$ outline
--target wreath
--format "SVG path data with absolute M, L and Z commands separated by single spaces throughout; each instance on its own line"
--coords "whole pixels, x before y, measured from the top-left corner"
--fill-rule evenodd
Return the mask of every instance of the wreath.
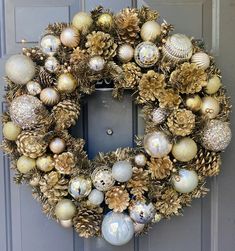
M 60 23 L 50 24 L 41 38 L 39 47 L 31 48 L 23 48 L 22 54 L 11 56 L 6 63 L 6 94 L 5 99 L 9 108 L 3 115 L 3 150 L 10 155 L 11 167 L 16 171 L 15 180 L 18 184 L 25 182 L 31 186 L 33 195 L 42 205 L 43 212 L 55 219 L 65 227 L 74 227 L 80 236 L 85 238 L 102 235 L 112 245 L 121 245 L 127 243 L 133 236 L 147 232 L 152 225 L 164 218 L 181 215 L 185 206 L 190 206 L 192 199 L 204 196 L 209 190 L 205 187 L 206 177 L 218 175 L 221 165 L 220 153 L 227 147 L 231 139 L 231 131 L 229 127 L 230 104 L 229 99 L 221 82 L 220 70 L 216 67 L 214 58 L 206 52 L 201 41 L 190 38 L 185 35 L 170 33 L 174 27 L 164 21 L 160 24 L 158 12 L 147 7 L 138 8 L 125 8 L 116 15 L 100 6 L 89 13 L 79 12 L 74 17 L 71 23 Z M 145 123 L 145 133 L 143 137 L 136 137 L 136 148 L 121 148 L 111 152 L 98 154 L 93 160 L 89 160 L 84 148 L 85 140 L 71 136 L 70 128 L 75 125 L 80 113 L 80 105 L 85 96 L 95 92 L 97 81 L 107 81 L 113 85 L 113 97 L 120 100 L 125 90 L 131 90 L 135 101 L 141 107 Z

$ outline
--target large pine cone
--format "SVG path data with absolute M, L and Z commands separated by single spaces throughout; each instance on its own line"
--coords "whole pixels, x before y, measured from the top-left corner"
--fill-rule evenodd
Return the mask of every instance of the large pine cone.
M 140 67 L 139 67 L 133 62 L 128 62 L 130 63 L 123 64 L 122 69 L 123 67 L 124 77 L 124 81 L 123 86 L 124 88 L 128 88 L 132 89 L 133 88 L 137 85 L 139 84 L 140 79 L 142 75 Z
M 25 131 L 21 132 L 17 139 L 16 143 L 17 145 L 17 149 L 19 153 L 29 157 L 32 158 L 36 158 L 42 156 L 46 151 L 48 144 L 45 140 L 44 138 L 44 134 L 42 132 L 38 131 Z
M 64 152 L 58 155 L 56 153 L 54 156 L 55 164 L 55 168 L 59 173 L 66 174 L 71 174 L 76 163 L 75 161 L 75 157 L 74 157 L 73 153 L 69 152 Z

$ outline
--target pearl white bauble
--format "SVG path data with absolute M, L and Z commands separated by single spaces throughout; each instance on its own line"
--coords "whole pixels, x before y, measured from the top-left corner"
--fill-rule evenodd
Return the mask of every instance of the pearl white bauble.
M 134 159 L 136 165 L 141 166 L 145 166 L 147 162 L 146 156 L 142 153 L 140 153 L 136 155 Z
M 105 64 L 105 60 L 100 56 L 95 56 L 90 59 L 88 64 L 90 69 L 94 71 L 99 71 L 103 70 Z
M 185 138 L 181 138 L 178 142 L 173 145 L 172 152 L 173 156 L 179 161 L 183 162 L 187 162 L 191 160 L 196 156 L 197 152 L 197 145 L 194 140 L 188 137 L 183 137 Z
M 59 48 L 61 44 L 61 42 L 59 38 L 59 37 L 52 35 L 46 35 L 41 39 L 40 44 L 40 46 L 43 52 L 44 53 L 50 56 L 52 56 L 56 53 Z
M 48 155 L 44 155 L 42 156 L 38 158 L 37 157 L 36 164 L 37 168 L 44 172 L 48 172 L 52 170 L 54 168 L 54 164 L 52 156 Z
M 104 198 L 104 194 L 103 192 L 96 189 L 93 189 L 89 195 L 88 198 L 89 202 L 94 205 L 99 205 L 103 202 Z
M 36 167 L 36 163 L 35 159 L 30 158 L 25 156 L 21 156 L 17 161 L 17 168 L 21 174 L 22 173 L 25 174 L 32 170 L 32 169 Z
M 47 70 L 52 73 L 56 72 L 59 68 L 59 66 L 60 66 L 58 61 L 55 57 L 51 56 L 49 57 L 45 60 L 45 64 L 44 65 L 46 69 Z
M 78 176 L 70 180 L 68 190 L 71 196 L 75 199 L 80 199 L 86 197 L 90 194 L 92 187 L 92 183 L 90 179 L 91 178 L 86 178 L 82 176 Z
M 148 21 L 144 23 L 141 28 L 140 34 L 143 41 L 147 41 L 154 42 L 161 33 L 161 27 L 157 22 L 153 21 Z
M 19 55 L 14 55 L 9 58 L 6 63 L 5 68 L 6 74 L 10 80 L 16 84 L 24 85 L 25 84 L 31 80 L 35 75 L 36 70 L 35 69 L 35 65 L 31 58 L 27 57 L 28 56 L 17 54 Z
M 34 81 L 29 81 L 26 86 L 28 93 L 29 94 L 35 96 L 39 94 L 40 94 L 41 90 L 41 87 L 39 83 Z
M 55 208 L 55 213 L 56 217 L 60 220 L 67 220 L 72 219 L 76 212 L 76 207 L 72 201 L 68 199 L 62 199 L 62 200 L 58 202 Z
M 11 141 L 15 141 L 20 133 L 21 132 L 21 128 L 12 122 L 11 121 L 6 123 L 5 123 L 3 127 L 3 134 L 5 138 Z
M 221 79 L 217 76 L 215 75 L 211 78 L 210 78 L 205 88 L 205 92 L 208 94 L 213 94 L 217 92 L 220 88 L 222 86 Z
M 74 27 L 78 29 L 78 30 L 84 34 L 88 33 L 88 31 L 91 26 L 93 22 L 92 18 L 91 18 L 90 14 L 89 14 L 85 12 L 80 12 L 76 14 L 73 18 L 72 23 Z
M 118 56 L 120 60 L 124 63 L 127 63 L 128 62 L 133 58 L 134 54 L 134 50 L 132 46 L 128 44 L 125 44 L 121 45 L 118 49 Z
M 164 133 L 159 131 L 160 132 L 155 132 L 147 134 L 144 138 L 144 148 L 148 154 L 152 157 L 160 158 L 165 156 L 169 154 L 172 148 L 172 144 L 170 142 L 168 138 Z
M 58 92 L 53 88 L 49 87 L 48 87 L 44 89 L 43 89 L 40 94 L 40 100 L 46 105 L 51 106 L 55 105 L 59 102 L 60 98 L 60 96 Z
M 120 182 L 125 182 L 129 180 L 132 176 L 132 165 L 127 161 L 119 161 L 115 163 L 112 168 L 112 175 L 114 179 Z
M 72 93 L 76 88 L 78 84 L 77 80 L 75 79 L 71 73 L 64 73 L 60 75 L 57 81 L 57 89 L 61 92 L 68 93 Z
M 61 220 L 59 221 L 62 227 L 63 226 L 65 228 L 71 228 L 73 226 L 73 222 L 70 218 L 69 220 Z
M 134 227 L 133 223 L 131 219 L 128 215 L 122 213 L 108 212 L 110 213 L 106 214 L 103 220 L 101 229 L 102 231 L 103 238 L 112 245 L 119 246 L 123 245 L 129 242 L 132 238 L 134 234 Z
M 70 48 L 73 48 L 78 46 L 80 39 L 80 35 L 77 29 L 73 27 L 68 27 L 64 29 L 61 34 L 60 37 L 62 44 Z
M 202 100 L 201 113 L 205 115 L 209 118 L 212 119 L 214 118 L 219 114 L 220 110 L 220 106 L 219 102 L 214 98 L 209 96 L 207 97 L 202 98 Z
M 192 170 L 180 169 L 178 175 L 174 175 L 172 178 L 172 183 L 174 188 L 177 192 L 184 193 L 189 193 L 193 191 L 197 186 L 199 181 L 198 176 L 196 172 Z
M 210 57 L 208 56 L 209 55 L 203 52 L 198 52 L 194 54 L 191 59 L 192 63 L 194 63 L 201 68 L 205 70 L 210 66 Z
M 63 139 L 56 137 L 58 138 L 55 138 L 50 142 L 49 147 L 50 149 L 53 153 L 58 154 L 64 151 L 64 150 L 66 146 L 66 144 L 64 140 Z
M 202 100 L 199 95 L 193 95 L 195 96 L 191 96 L 186 99 L 186 104 L 187 108 L 189 108 L 191 110 L 196 112 L 200 110 L 202 105 Z

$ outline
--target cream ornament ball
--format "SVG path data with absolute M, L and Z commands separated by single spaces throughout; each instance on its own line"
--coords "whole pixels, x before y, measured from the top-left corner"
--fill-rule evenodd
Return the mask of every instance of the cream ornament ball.
M 59 102 L 60 98 L 60 96 L 58 92 L 53 88 L 49 87 L 48 87 L 44 89 L 43 89 L 40 94 L 40 100 L 46 105 L 51 106 L 55 105 Z
M 115 163 L 114 164 L 112 168 L 112 175 L 115 180 L 119 182 L 127 182 L 132 176 L 132 165 L 127 161 L 119 161 Z
M 135 163 L 137 166 L 141 166 L 141 167 L 146 165 L 147 161 L 147 160 L 146 156 L 142 153 L 140 153 L 136 155 L 134 159 Z
M 143 41 L 147 41 L 154 42 L 161 33 L 161 26 L 155 21 L 148 21 L 144 23 L 141 28 L 140 34 Z
M 194 95 L 189 97 L 186 99 L 186 106 L 191 110 L 195 112 L 199 111 L 201 108 L 202 104 L 202 100 L 200 96 L 198 95 Z
M 65 28 L 62 32 L 60 36 L 60 41 L 61 39 L 62 44 L 70 48 L 74 48 L 77 47 L 80 41 L 80 35 L 78 31 L 75 27 L 69 27 Z
M 71 73 L 63 73 L 58 77 L 57 84 L 57 88 L 59 92 L 66 93 L 72 93 L 76 88 L 78 84 L 78 82 Z
M 72 22 L 73 26 L 79 30 L 82 34 L 84 34 L 88 33 L 89 29 L 91 26 L 93 22 L 92 18 L 91 18 L 90 14 L 89 14 L 85 12 L 80 12 L 76 14 L 73 18 Z
M 196 64 L 199 67 L 205 70 L 210 66 L 210 59 L 209 55 L 203 52 L 198 52 L 194 54 L 191 59 L 191 62 Z
M 103 192 L 96 189 L 93 189 L 89 195 L 88 198 L 88 200 L 91 204 L 99 206 L 97 205 L 99 205 L 103 202 L 104 198 L 104 194 Z
M 26 86 L 28 93 L 29 94 L 35 96 L 39 94 L 40 94 L 41 90 L 41 86 L 38 82 L 34 81 L 29 81 L 26 85 Z
M 55 138 L 50 142 L 49 147 L 52 152 L 56 154 L 62 153 L 65 149 L 66 148 L 66 144 L 64 140 L 58 137 Z
M 86 197 L 90 194 L 92 187 L 92 183 L 90 179 L 82 176 L 78 176 L 70 180 L 68 190 L 70 195 L 75 199 L 80 199 Z
M 211 119 L 215 118 L 219 113 L 220 111 L 220 106 L 219 102 L 214 98 L 209 96 L 207 97 L 202 98 L 202 102 L 201 111 L 202 114 L 207 115 L 205 116 Z
M 52 170 L 54 168 L 54 164 L 52 156 L 48 155 L 44 155 L 42 156 L 38 158 L 37 157 L 36 164 L 37 168 L 44 172 L 48 172 Z
M 17 169 L 18 169 L 20 173 L 26 174 L 27 173 L 36 167 L 36 163 L 35 159 L 33 159 L 29 157 L 23 155 L 23 156 L 20 157 L 17 161 Z
M 5 68 L 6 74 L 10 80 L 16 84 L 22 85 L 26 84 L 31 80 L 32 80 L 35 75 L 36 71 L 34 61 L 33 63 L 32 59 L 24 55 L 18 54 L 19 55 L 14 55 L 10 57 L 7 61 L 5 65 Z
M 211 78 L 210 78 L 205 88 L 205 91 L 206 93 L 212 95 L 210 94 L 215 94 L 220 88 L 222 86 L 221 79 L 216 75 L 215 75 Z
M 128 44 L 125 44 L 121 45 L 118 49 L 118 56 L 120 60 L 124 63 L 126 63 L 132 60 L 132 59 L 134 55 L 134 50 L 132 46 Z
M 100 56 L 95 56 L 91 58 L 90 59 L 88 63 L 89 68 L 94 71 L 98 71 L 96 72 L 103 70 L 105 65 L 105 60 Z
M 63 199 L 57 203 L 55 209 L 55 213 L 56 217 L 60 220 L 69 220 L 73 218 L 76 213 L 76 207 L 74 203 L 71 200 L 67 199 Z
M 6 123 L 3 126 L 3 135 L 7 140 L 14 141 L 16 140 L 18 136 L 21 132 L 21 128 L 17 125 L 10 121 Z
M 60 65 L 58 61 L 55 57 L 51 56 L 49 57 L 45 60 L 45 64 L 44 65 L 46 69 L 47 70 L 52 73 L 54 73 L 59 70 Z
M 61 44 L 60 38 L 56 36 L 52 35 L 46 35 L 41 39 L 40 44 L 40 46 L 43 52 L 44 53 L 50 56 L 52 56 L 56 53 L 59 48 Z

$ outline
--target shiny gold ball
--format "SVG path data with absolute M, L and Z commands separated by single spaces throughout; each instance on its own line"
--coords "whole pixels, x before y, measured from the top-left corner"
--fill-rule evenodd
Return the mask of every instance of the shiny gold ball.
M 55 138 L 50 142 L 49 147 L 52 152 L 56 154 L 58 154 L 64 151 L 66 146 L 66 144 L 64 140 L 60 138 L 56 137 L 58 138 Z
M 58 90 L 61 92 L 68 93 L 72 93 L 76 88 L 78 84 L 77 80 L 75 79 L 71 73 L 64 73 L 60 75 L 58 79 L 57 86 Z
M 73 217 L 76 213 L 76 207 L 72 201 L 68 199 L 62 199 L 62 200 L 58 202 L 55 208 L 55 213 L 56 217 L 60 220 L 69 220 L 73 218 Z
M 93 22 L 92 18 L 91 18 L 90 14 L 89 14 L 85 12 L 80 12 L 76 14 L 73 18 L 72 22 L 73 26 L 77 28 L 82 34 L 87 34 Z
M 8 122 L 4 124 L 3 129 L 3 134 L 5 138 L 11 141 L 15 141 L 20 133 L 21 132 L 21 128 L 12 122 Z
M 110 30 L 113 26 L 113 18 L 111 14 L 107 13 L 105 13 L 101 14 L 98 18 L 97 23 L 96 21 L 97 26 L 99 26 L 102 30 L 106 30 L 106 31 Z
M 58 103 L 60 99 L 60 95 L 59 94 L 54 88 L 49 87 L 44 89 L 43 89 L 40 94 L 40 99 L 45 105 L 52 106 Z
M 71 48 L 77 47 L 79 43 L 80 39 L 80 35 L 78 30 L 74 27 L 67 27 L 69 28 L 65 28 L 62 32 L 60 36 L 60 37 L 62 44 L 63 44 L 68 47 Z
M 195 95 L 188 97 L 186 100 L 186 106 L 191 110 L 196 112 L 200 110 L 202 105 L 202 100 L 199 95 Z
M 220 111 L 220 106 L 219 102 L 214 98 L 209 96 L 208 97 L 204 97 L 202 100 L 201 113 L 205 115 L 207 115 L 205 116 L 211 119 L 215 118 L 219 113 Z
M 17 168 L 21 174 L 22 173 L 25 174 L 32 170 L 32 169 L 36 167 L 36 163 L 35 159 L 29 158 L 31 157 L 21 156 L 17 161 Z
M 48 172 L 52 170 L 54 167 L 53 158 L 49 155 L 44 155 L 42 156 L 38 158 L 37 157 L 36 164 L 37 168 L 44 172 Z
M 213 94 L 217 92 L 220 88 L 222 86 L 221 79 L 216 75 L 215 75 L 211 78 L 210 78 L 205 88 L 205 92 L 208 94 Z

